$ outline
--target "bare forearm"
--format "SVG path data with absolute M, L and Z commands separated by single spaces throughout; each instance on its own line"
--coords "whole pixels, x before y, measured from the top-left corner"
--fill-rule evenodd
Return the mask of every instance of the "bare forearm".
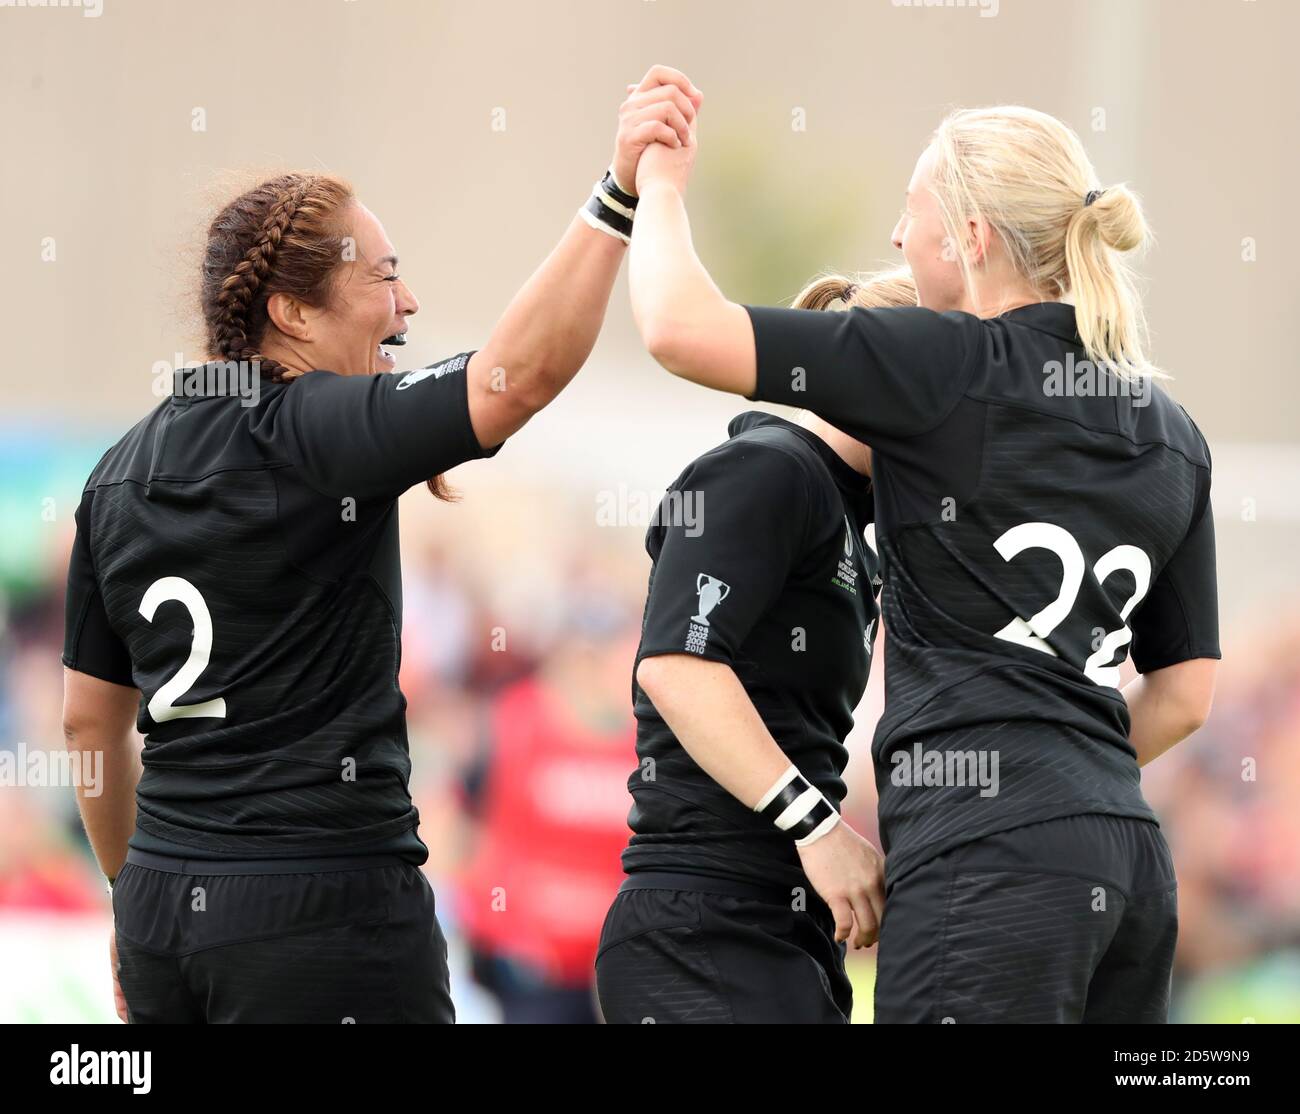
M 134 687 L 112 683 L 65 667 L 64 673 L 65 691 L 63 726 L 66 749 L 80 764 L 83 775 L 77 791 L 78 804 L 89 841 L 103 872 L 114 878 L 126 859 L 128 841 L 134 828 L 136 809 L 135 791 L 141 775 L 140 739 L 134 728 L 141 695 Z
M 634 315 L 645 346 L 658 363 L 673 374 L 707 387 L 750 397 L 756 389 L 756 355 L 751 321 L 744 307 L 729 301 L 713 281 L 694 251 L 687 214 L 680 189 L 652 178 L 648 183 L 640 201 L 630 260 L 630 286 Z
M 671 369 L 673 350 L 688 343 L 687 335 L 705 306 L 725 300 L 695 253 L 684 199 L 676 188 L 654 182 L 640 200 L 629 266 L 631 300 L 634 317 L 647 348 Z
M 546 404 L 567 385 L 588 358 L 603 323 L 613 285 L 627 247 L 622 242 L 590 227 L 576 215 L 558 245 L 519 291 L 495 327 L 485 348 L 494 365 L 505 369 L 508 388 L 528 396 L 536 409 Z
M 750 809 L 754 807 L 791 763 L 774 740 L 734 672 L 724 664 L 676 655 L 668 655 L 645 660 L 637 675 L 647 695 L 688 754 L 713 779 Z
M 1138 676 L 1121 690 L 1128 705 L 1130 716 L 1129 739 L 1136 752 L 1139 766 L 1144 766 L 1167 751 L 1197 730 L 1203 720 L 1200 716 L 1189 714 L 1187 706 L 1169 687 L 1144 676 Z
M 102 871 L 109 877 L 115 877 L 126 859 L 128 841 L 134 829 L 136 814 L 136 790 L 141 772 L 141 759 L 133 740 L 115 739 L 100 747 L 95 740 L 79 737 L 68 741 L 69 752 L 80 752 L 83 771 L 99 768 L 99 776 L 94 785 L 82 785 L 77 788 L 77 802 L 89 842 Z M 100 758 L 97 763 L 96 750 Z

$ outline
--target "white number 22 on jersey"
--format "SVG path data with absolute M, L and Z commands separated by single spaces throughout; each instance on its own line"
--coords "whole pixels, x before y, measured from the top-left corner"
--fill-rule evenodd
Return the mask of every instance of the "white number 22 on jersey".
M 153 694 L 148 703 L 148 711 L 156 723 L 183 718 L 226 717 L 225 698 L 218 698 L 191 705 L 177 706 L 174 702 L 193 686 L 209 663 L 213 639 L 213 626 L 209 610 L 199 590 L 189 581 L 180 577 L 170 576 L 154 581 L 144 595 L 138 612 L 151 624 L 159 605 L 166 601 L 175 600 L 183 604 L 190 613 L 193 626 L 193 637 L 189 656 L 179 671 Z
M 1086 560 L 1077 541 L 1068 531 L 1051 523 L 1030 522 L 1009 529 L 993 543 L 1003 560 L 1010 561 L 1026 549 L 1037 548 L 1054 552 L 1062 562 L 1062 582 L 1058 597 L 1027 620 L 1015 617 L 994 636 L 1056 656 L 1060 656 L 1044 639 L 1069 615 L 1081 588 Z M 1134 591 L 1120 610 L 1120 619 L 1124 622 L 1149 590 L 1151 577 L 1151 561 L 1144 551 L 1134 545 L 1118 545 L 1097 560 L 1091 571 L 1100 584 L 1120 569 L 1130 571 L 1135 579 Z M 1120 678 L 1119 666 L 1109 664 L 1116 652 L 1131 641 L 1132 630 L 1126 625 L 1117 630 L 1106 632 L 1099 647 L 1084 663 L 1083 672 L 1093 683 L 1117 688 Z

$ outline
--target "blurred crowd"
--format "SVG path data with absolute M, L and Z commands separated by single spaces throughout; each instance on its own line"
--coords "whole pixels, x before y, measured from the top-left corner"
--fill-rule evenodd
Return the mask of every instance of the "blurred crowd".
M 462 1021 L 596 1021 L 591 969 L 601 922 L 622 876 L 618 856 L 626 840 L 627 780 L 635 765 L 630 683 L 648 567 L 639 526 L 600 527 L 591 504 L 553 491 L 478 491 L 455 507 L 436 506 L 421 492 L 403 500 L 405 615 L 401 683 L 408 700 L 414 795 L 453 965 L 453 987 Z M 1176 979 L 1175 1020 L 1300 1022 L 1300 616 L 1274 613 L 1254 629 L 1225 629 L 1225 657 L 1214 714 L 1205 729 L 1151 766 L 1143 782 L 1171 843 L 1179 873 L 1181 922 Z M 33 916 L 105 918 L 106 898 L 78 820 L 70 788 L 0 788 L 0 927 Z M 0 600 L 0 747 L 60 748 L 62 594 L 71 523 L 57 529 L 42 580 L 6 588 Z M 849 820 L 874 839 L 875 794 L 867 747 L 882 698 L 880 676 L 873 677 L 851 741 Z M 852 958 L 859 1020 L 869 1020 L 872 955 Z

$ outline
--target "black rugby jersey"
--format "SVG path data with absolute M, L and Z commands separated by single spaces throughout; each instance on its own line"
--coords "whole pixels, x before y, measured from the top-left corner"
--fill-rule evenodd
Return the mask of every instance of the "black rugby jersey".
M 991 319 L 912 308 L 849 311 L 838 315 L 748 306 L 757 345 L 757 398 L 809 408 L 873 447 L 878 546 L 884 573 L 886 706 L 873 743 L 889 878 L 962 841 L 1039 820 L 1088 812 L 1155 819 L 1143 795 L 1117 668 L 1129 651 L 1143 673 L 1194 658 L 1219 657 L 1209 449 L 1195 424 L 1169 394 L 1148 384 L 1137 393 L 1088 363 L 1069 304 L 1030 305 Z
M 249 379 L 246 399 L 233 392 L 220 364 L 176 371 L 174 392 L 105 453 L 88 480 L 76 516 L 77 532 L 69 571 L 63 661 L 69 668 L 142 691 L 137 727 L 146 736 L 132 847 L 194 858 L 242 859 L 395 852 L 418 864 L 428 858 L 407 786 L 410 767 L 403 696 L 399 689 L 401 602 L 397 497 L 407 488 L 464 461 L 496 453 L 480 449 L 469 421 L 466 372 L 468 353 L 422 371 L 349 377 L 316 370 L 286 384 Z
M 866 684 L 877 619 L 878 564 L 862 533 L 872 517 L 871 485 L 816 435 L 776 416 L 749 411 L 729 423 L 730 439 L 697 459 L 670 485 L 645 541 L 652 565 L 638 658 L 687 652 L 731 666 L 774 739 L 806 778 L 837 808 L 844 796 L 845 739 Z M 629 778 L 631 839 L 622 859 L 627 873 L 655 869 L 806 887 L 793 839 L 734 798 L 695 763 L 634 680 L 638 767 Z

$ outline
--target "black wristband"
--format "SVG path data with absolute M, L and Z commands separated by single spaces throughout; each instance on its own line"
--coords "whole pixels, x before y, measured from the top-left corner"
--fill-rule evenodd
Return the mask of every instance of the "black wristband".
M 605 174 L 598 185 L 616 201 L 628 208 L 634 210 L 637 206 L 639 197 L 628 194 L 620 189 L 615 180 L 611 168 Z

